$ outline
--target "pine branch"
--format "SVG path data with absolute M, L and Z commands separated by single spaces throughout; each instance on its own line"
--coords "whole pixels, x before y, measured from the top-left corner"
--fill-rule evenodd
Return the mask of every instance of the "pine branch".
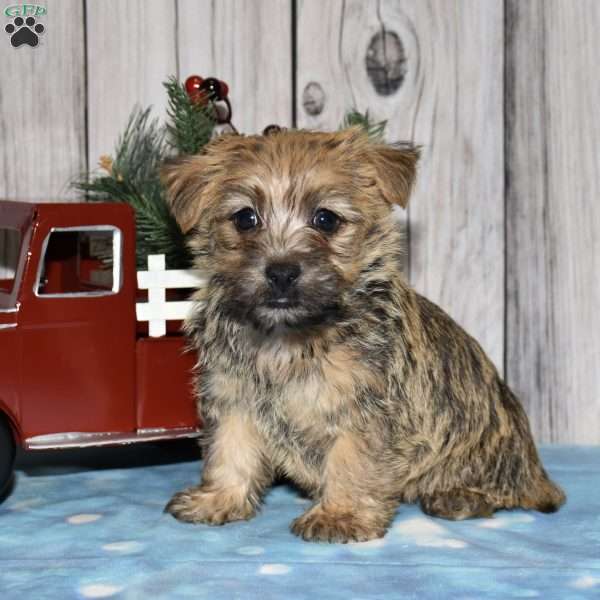
M 169 145 L 179 154 L 197 154 L 211 138 L 216 121 L 213 107 L 209 104 L 205 106 L 191 100 L 184 87 L 176 78 L 171 77 L 164 85 L 167 91 L 169 103 L 167 113 L 170 120 L 167 124 L 168 140 Z
M 361 126 L 368 134 L 373 141 L 381 141 L 383 137 L 387 121 L 374 122 L 367 110 L 364 114 L 355 109 L 351 109 L 345 116 L 341 128 L 342 129 L 354 126 Z
M 105 156 L 100 159 L 100 169 L 75 181 L 72 186 L 92 201 L 123 202 L 133 207 L 136 217 L 136 260 L 138 268 L 146 268 L 148 254 L 165 253 L 167 268 L 185 268 L 191 265 L 191 256 L 185 242 L 185 237 L 167 206 L 159 176 L 161 164 L 169 154 L 196 154 L 210 139 L 216 122 L 212 107 L 192 103 L 184 87 L 174 77 L 164 83 L 169 98 L 168 123 L 163 128 L 158 120 L 151 118 L 151 109 L 134 108 L 124 132 L 117 142 L 113 157 Z
M 74 182 L 73 186 L 92 201 L 123 202 L 133 206 L 136 216 L 136 261 L 138 267 L 146 268 L 148 254 L 162 253 L 166 255 L 166 263 L 169 268 L 185 268 L 191 264 L 190 254 L 185 244 L 185 238 L 167 206 L 159 177 L 159 169 L 168 152 L 164 129 L 159 126 L 158 120 L 150 120 L 150 109 L 143 110 L 136 107 L 130 117 L 128 124 L 115 149 L 115 158 L 105 157 L 101 158 L 101 166 L 104 172 L 97 172 L 90 180 L 84 179 Z

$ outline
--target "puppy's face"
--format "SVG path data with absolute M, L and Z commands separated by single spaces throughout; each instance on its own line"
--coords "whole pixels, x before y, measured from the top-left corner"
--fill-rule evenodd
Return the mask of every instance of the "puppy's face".
M 183 231 L 189 232 L 198 267 L 210 277 L 210 293 L 218 294 L 219 307 L 231 317 L 263 329 L 281 326 L 299 328 L 322 324 L 343 314 L 345 296 L 354 286 L 381 234 L 389 225 L 392 203 L 406 204 L 414 176 L 417 153 L 412 147 L 400 149 L 370 142 L 365 134 L 355 129 L 337 133 L 281 132 L 266 136 L 225 136 L 210 143 L 203 154 L 176 160 L 163 168 L 163 178 L 172 210 Z

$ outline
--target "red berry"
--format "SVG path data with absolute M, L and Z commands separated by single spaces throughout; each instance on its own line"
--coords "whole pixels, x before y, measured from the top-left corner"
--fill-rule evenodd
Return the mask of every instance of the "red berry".
M 221 83 L 217 78 L 210 77 L 205 79 L 202 85 L 202 90 L 207 96 L 210 100 L 217 101 L 223 99 Z
M 192 75 L 186 79 L 185 84 L 185 88 L 188 95 L 192 99 L 198 95 L 203 82 L 203 78 L 197 75 Z
M 229 90 L 228 86 L 224 81 L 220 81 L 221 89 L 221 93 L 223 98 L 228 97 Z

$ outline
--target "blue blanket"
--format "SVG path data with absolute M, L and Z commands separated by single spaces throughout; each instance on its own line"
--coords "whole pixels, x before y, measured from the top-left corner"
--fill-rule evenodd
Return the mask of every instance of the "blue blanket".
M 198 482 L 199 470 L 195 446 L 163 445 L 99 450 L 77 454 L 62 452 L 20 456 L 13 491 L 0 507 L 0 599 L 87 598 L 304 599 L 332 599 L 355 600 L 405 598 L 517 598 L 566 599 L 600 598 L 600 447 L 544 447 L 541 454 L 550 473 L 566 491 L 569 502 L 553 516 L 519 510 L 498 512 L 494 518 L 453 522 L 428 517 L 416 506 L 401 506 L 385 539 L 347 545 L 306 543 L 288 531 L 289 522 L 309 505 L 307 501 L 285 484 L 270 490 L 261 514 L 252 521 L 216 527 L 182 524 L 161 511 L 173 492 Z

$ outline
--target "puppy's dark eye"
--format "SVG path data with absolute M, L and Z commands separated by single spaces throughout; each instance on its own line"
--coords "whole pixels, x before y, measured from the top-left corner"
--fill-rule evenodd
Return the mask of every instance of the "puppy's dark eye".
M 237 212 L 231 217 L 236 227 L 240 231 L 248 231 L 253 229 L 257 227 L 259 222 L 258 217 L 254 210 L 250 208 L 244 208 Z
M 314 215 L 312 223 L 315 228 L 326 233 L 331 233 L 336 230 L 340 222 L 340 218 L 332 211 L 325 209 L 319 209 Z

